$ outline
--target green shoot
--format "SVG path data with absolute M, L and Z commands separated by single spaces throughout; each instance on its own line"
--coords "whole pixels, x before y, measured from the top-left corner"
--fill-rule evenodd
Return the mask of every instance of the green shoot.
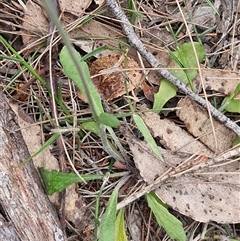
M 119 186 L 116 186 L 111 195 L 108 203 L 107 208 L 101 220 L 100 225 L 99 241 L 114 241 L 115 237 L 115 221 L 117 212 L 116 208 L 117 206 L 117 202 Z
M 145 140 L 153 151 L 160 159 L 160 160 L 164 162 L 164 161 L 161 154 L 160 150 L 157 145 L 151 134 L 146 126 L 144 122 L 140 116 L 136 114 L 133 114 L 133 118 L 139 130 L 140 130 L 143 135 Z
M 95 236 L 94 240 L 97 240 L 98 232 L 98 228 L 100 223 L 98 218 L 99 214 L 100 198 L 103 192 L 105 186 L 108 180 L 110 175 L 110 171 L 112 168 L 113 163 L 112 161 L 109 167 L 108 172 L 104 175 L 103 182 L 100 189 L 99 190 L 96 200 L 95 209 L 95 217 L 94 224 L 95 222 L 94 231 L 94 238 Z
M 51 89 L 48 87 L 45 81 L 34 69 L 29 63 L 24 60 L 24 58 L 10 45 L 0 34 L 0 40 L 15 56 L 16 57 L 11 57 L 12 59 L 10 60 L 14 60 L 13 59 L 17 62 L 21 63 L 38 81 L 42 84 L 42 86 L 46 88 L 49 93 L 52 93 Z M 70 113 L 66 107 L 63 103 L 59 101 L 59 100 L 56 95 L 55 98 L 56 101 L 59 105 L 63 111 L 66 115 L 70 115 Z M 0 58 L 6 59 L 8 58 L 4 55 L 1 55 Z
M 17 59 L 17 61 L 24 65 L 24 66 L 35 78 L 39 80 L 42 85 L 47 88 L 47 86 L 45 80 L 34 70 L 30 64 L 25 61 L 23 57 L 19 54 L 18 53 L 0 34 L 0 41 L 16 56 L 14 59 Z M 50 93 L 51 93 L 50 89 L 49 92 Z
M 215 7 L 210 0 L 205 0 L 207 3 L 213 10 L 219 17 L 220 15 L 218 11 Z
M 171 54 L 172 58 L 168 67 L 171 68 L 169 71 L 171 73 L 185 84 L 190 84 L 192 80 L 196 77 L 197 73 L 197 62 L 192 45 L 192 43 L 186 43 L 178 47 L 178 49 Z M 170 83 L 166 80 L 162 80 L 160 84 L 159 90 L 154 96 L 154 101 L 153 110 L 160 112 L 162 108 L 166 103 L 170 99 L 176 95 L 177 88 Z M 197 53 L 198 62 L 202 62 L 205 57 L 205 51 L 203 46 L 197 42 L 193 42 Z
M 219 107 L 219 111 L 223 111 L 224 110 L 235 113 L 240 113 L 240 100 L 239 98 L 235 98 L 240 92 L 240 84 L 238 84 L 233 93 L 229 96 L 225 97 L 222 103 L 220 109 Z
M 100 225 L 99 228 L 99 241 L 115 241 L 116 235 L 116 231 L 115 233 L 116 228 L 115 221 L 116 223 L 117 207 L 117 203 L 118 193 L 119 189 L 122 185 L 128 178 L 128 176 L 126 176 L 119 182 L 113 191 L 108 202 L 108 204 L 106 210 L 101 219 Z
M 124 208 L 123 208 L 119 210 L 115 223 L 115 240 L 113 241 L 128 241 L 125 229 L 124 218 Z
M 137 5 L 136 1 L 132 0 L 128 0 L 127 2 L 128 6 L 128 11 L 130 18 L 130 23 L 134 25 L 136 22 L 137 18 L 142 17 L 143 17 L 142 14 L 140 14 L 136 8 L 136 3 Z
M 176 217 L 169 213 L 167 209 L 153 191 L 148 194 L 146 194 L 146 196 L 148 204 L 152 211 L 159 225 L 162 226 L 169 236 L 172 239 L 180 241 L 186 241 L 186 235 L 183 228 L 182 224 Z
M 41 147 L 38 151 L 28 158 L 18 165 L 18 167 L 20 167 L 26 164 L 39 154 L 42 152 L 49 146 L 59 137 L 59 133 L 56 133 L 52 135 Z

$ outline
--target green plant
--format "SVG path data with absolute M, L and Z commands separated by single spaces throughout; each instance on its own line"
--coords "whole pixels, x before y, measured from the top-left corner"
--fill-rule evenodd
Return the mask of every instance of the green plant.
M 123 208 L 121 209 L 120 209 L 116 218 L 115 223 L 115 241 L 128 241 L 125 229 L 124 218 L 124 208 Z
M 132 24 L 134 25 L 137 19 L 138 18 L 140 17 L 141 18 L 144 16 L 140 13 L 138 11 L 136 8 L 136 6 L 137 2 L 134 0 L 129 0 L 127 1 L 128 7 L 128 11 L 130 18 L 131 25 Z
M 114 241 L 115 229 L 115 223 L 117 212 L 117 208 L 116 210 L 117 205 L 117 201 L 119 186 L 116 186 L 111 195 L 109 199 L 108 204 L 106 210 L 103 215 L 101 219 L 100 225 L 99 229 L 100 229 L 99 237 L 99 241 Z
M 192 80 L 196 77 L 197 73 L 197 61 L 202 62 L 205 57 L 205 51 L 203 45 L 197 42 L 192 43 L 185 43 L 177 48 L 177 50 L 171 53 L 171 60 L 169 64 L 168 68 L 172 68 L 168 71 L 180 80 L 185 84 L 190 84 L 192 87 Z M 154 101 L 153 110 L 159 112 L 160 112 L 163 107 L 169 99 L 173 98 L 176 95 L 177 89 L 175 86 L 165 79 L 162 79 L 160 85 L 158 92 L 154 96 Z M 195 48 L 197 53 L 197 58 L 196 60 L 192 44 Z
M 180 241 L 186 241 L 186 235 L 183 228 L 182 224 L 176 217 L 169 213 L 169 212 L 165 206 L 161 201 L 156 195 L 153 191 L 145 195 L 149 206 L 153 212 L 156 219 L 159 225 L 162 226 L 172 240 L 173 239 Z
M 96 180 L 101 180 L 103 179 L 105 175 L 101 174 L 81 174 L 80 176 L 75 173 L 69 172 L 71 173 L 64 173 L 54 170 L 47 170 L 43 167 L 39 167 L 38 169 L 42 178 L 47 195 L 51 195 L 55 193 L 56 192 L 62 192 L 65 188 L 74 183 L 77 183 L 85 181 Z M 109 177 L 114 178 L 114 177 L 118 177 L 123 175 L 126 173 L 117 173 L 113 174 L 110 174 Z
M 229 96 L 225 97 L 222 103 L 220 108 L 218 109 L 221 111 L 225 110 L 231 112 L 236 113 L 240 113 L 240 98 L 236 98 L 236 97 L 240 92 L 240 84 L 238 84 L 235 89 L 233 93 Z

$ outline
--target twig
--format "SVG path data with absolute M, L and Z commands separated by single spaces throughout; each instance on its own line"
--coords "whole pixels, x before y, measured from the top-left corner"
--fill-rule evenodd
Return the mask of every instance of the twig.
M 115 0 L 106 0 L 106 4 L 113 15 L 116 19 L 120 20 L 122 28 L 128 39 L 130 44 L 142 55 L 153 68 L 163 68 L 162 64 L 159 62 L 143 44 L 134 31 L 131 24 L 125 14 L 119 6 Z M 208 106 L 213 117 L 214 117 L 231 130 L 235 132 L 240 137 L 240 128 L 238 125 L 216 109 L 208 101 L 208 103 L 202 98 L 196 94 L 186 87 L 186 85 L 182 83 L 179 79 L 173 76 L 169 71 L 165 69 L 160 69 L 162 70 L 157 70 L 157 74 L 165 78 L 169 81 L 185 94 L 187 95 L 196 102 L 205 108 Z

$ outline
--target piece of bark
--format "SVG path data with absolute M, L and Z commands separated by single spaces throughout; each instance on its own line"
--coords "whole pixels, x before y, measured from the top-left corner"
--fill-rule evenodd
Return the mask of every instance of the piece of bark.
M 20 241 L 20 239 L 19 239 L 17 234 L 14 229 L 14 226 L 10 223 L 5 220 L 7 219 L 3 219 L 5 218 L 0 214 L 0 240 L 16 241 Z
M 65 239 L 64 235 L 61 229 L 58 217 L 56 211 L 50 202 L 47 196 L 44 192 L 38 173 L 31 161 L 21 167 L 16 167 L 30 156 L 20 131 L 15 132 L 14 130 L 19 129 L 16 116 L 10 107 L 7 101 L 4 97 L 2 90 L 0 90 L 0 171 L 0 205 L 4 215 L 14 228 L 14 230 L 18 237 L 18 239 L 13 239 L 11 240 L 31 241 L 35 240 L 48 241 L 64 241 Z M 1 232 L 5 232 L 3 228 Z

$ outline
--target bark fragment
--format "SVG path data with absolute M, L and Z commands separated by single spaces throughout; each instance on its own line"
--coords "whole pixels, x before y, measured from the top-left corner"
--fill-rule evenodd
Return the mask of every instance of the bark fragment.
M 19 126 L 15 115 L 4 96 L 2 90 L 0 90 L 0 171 L 0 204 L 4 217 L 8 222 L 1 221 L 0 230 L 0 235 L 6 234 L 6 230 L 10 230 L 10 227 L 14 228 L 14 232 L 17 234 L 16 238 L 10 240 L 33 241 L 31 240 L 52 241 L 63 241 L 65 240 L 56 211 L 50 202 L 43 190 L 39 175 L 32 162 L 27 164 L 22 167 L 15 167 L 30 156 L 20 131 L 13 131 L 19 129 Z M 10 223 L 12 225 L 7 229 L 7 228 Z

